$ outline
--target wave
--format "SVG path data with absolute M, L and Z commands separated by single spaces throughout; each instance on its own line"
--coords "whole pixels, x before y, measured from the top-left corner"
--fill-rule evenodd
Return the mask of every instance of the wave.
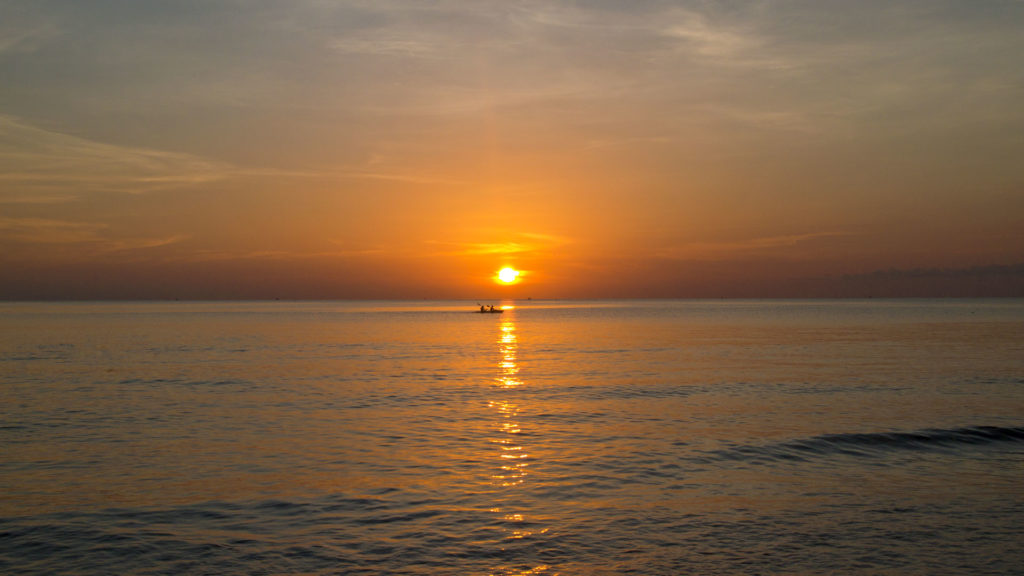
M 857 433 L 828 434 L 759 446 L 737 446 L 709 453 L 710 460 L 736 460 L 760 463 L 780 461 L 804 461 L 832 456 L 877 457 L 897 451 L 925 451 L 958 450 L 966 447 L 1005 443 L 1024 443 L 1024 427 L 975 426 L 951 429 L 929 429 L 905 432 Z
M 149 574 L 251 574 L 255 573 L 368 574 L 493 573 L 496 560 L 530 558 L 552 538 L 540 531 L 541 523 L 507 518 L 463 500 L 433 497 L 384 488 L 362 497 L 329 496 L 313 499 L 199 503 L 165 508 L 119 508 L 87 512 L 65 511 L 28 516 L 0 516 L 0 573 L 43 575 L 57 573 L 94 574 L 126 573 Z M 434 567 L 416 570 L 415 565 Z

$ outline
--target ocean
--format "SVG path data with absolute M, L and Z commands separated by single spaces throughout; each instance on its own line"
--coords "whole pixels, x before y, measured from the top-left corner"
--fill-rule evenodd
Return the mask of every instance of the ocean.
M 234 302 L 0 303 L 0 574 L 438 574 L 503 575 L 708 574 L 1024 574 L 1024 299 L 994 300 L 786 300 L 514 301 L 503 314 L 479 314 L 477 302 Z

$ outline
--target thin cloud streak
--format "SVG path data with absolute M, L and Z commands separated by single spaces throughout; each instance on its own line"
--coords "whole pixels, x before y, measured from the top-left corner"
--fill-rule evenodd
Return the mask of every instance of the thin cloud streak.
M 118 238 L 110 236 L 111 228 L 108 224 L 100 223 L 26 217 L 0 217 L 0 242 L 35 245 L 54 247 L 59 246 L 70 247 L 85 253 L 95 255 L 119 253 L 163 247 L 179 243 L 189 238 L 185 235 L 177 235 L 165 237 L 156 237 Z
M 683 245 L 671 250 L 660 252 L 656 255 L 663 258 L 680 259 L 704 259 L 709 258 L 718 259 L 743 257 L 806 245 L 817 241 L 836 238 L 851 237 L 853 233 L 834 231 L 760 237 L 744 240 L 724 242 L 696 242 Z
M 166 257 L 168 261 L 187 263 L 253 261 L 268 261 L 287 262 L 298 261 L 363 259 L 381 256 L 395 257 L 403 255 L 395 251 L 376 248 L 368 249 L 313 251 L 274 250 L 198 250 Z
M 76 222 L 45 218 L 32 218 L 0 217 L 0 239 L 6 239 L 24 243 L 53 244 L 63 244 L 90 243 L 100 241 L 99 232 L 108 228 L 107 225 L 94 223 Z
M 210 182 L 223 178 L 231 172 L 228 166 L 187 154 L 112 145 L 58 132 L 42 129 L 0 114 L 0 184 L 6 184 L 0 190 L 4 192 L 13 191 L 23 194 L 25 190 L 53 191 L 66 189 L 74 194 L 95 191 L 145 193 L 172 186 L 191 185 Z
M 571 243 L 570 239 L 556 235 L 528 232 L 521 232 L 498 234 L 490 231 L 490 234 L 515 238 L 516 239 L 497 242 L 475 242 L 431 240 L 426 244 L 445 246 L 446 248 L 434 254 L 441 256 L 482 256 L 503 255 L 510 256 L 528 254 L 535 255 L 548 252 Z
M 203 185 L 231 178 L 264 178 L 368 179 L 421 184 L 437 184 L 460 185 L 469 181 L 404 172 L 397 169 L 390 171 L 326 167 L 321 169 L 303 170 L 235 166 L 190 155 L 153 149 L 118 146 L 38 128 L 8 116 L 0 115 L 0 203 L 21 204 L 54 204 L 75 200 L 85 193 L 104 192 L 143 194 L 175 187 Z

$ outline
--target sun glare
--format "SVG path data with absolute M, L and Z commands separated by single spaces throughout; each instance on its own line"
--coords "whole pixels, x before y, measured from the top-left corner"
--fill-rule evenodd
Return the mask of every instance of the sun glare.
M 520 272 L 512 268 L 507 267 L 500 270 L 497 274 L 497 278 L 499 282 L 506 284 L 511 284 L 516 282 L 520 273 Z

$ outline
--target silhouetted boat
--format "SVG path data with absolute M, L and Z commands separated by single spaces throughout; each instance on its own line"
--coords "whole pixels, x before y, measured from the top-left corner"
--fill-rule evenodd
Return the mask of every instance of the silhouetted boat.
M 502 309 L 493 309 L 495 308 L 485 309 L 482 308 L 478 310 L 473 311 L 476 313 L 482 313 L 486 314 L 491 313 L 502 313 L 505 311 Z

